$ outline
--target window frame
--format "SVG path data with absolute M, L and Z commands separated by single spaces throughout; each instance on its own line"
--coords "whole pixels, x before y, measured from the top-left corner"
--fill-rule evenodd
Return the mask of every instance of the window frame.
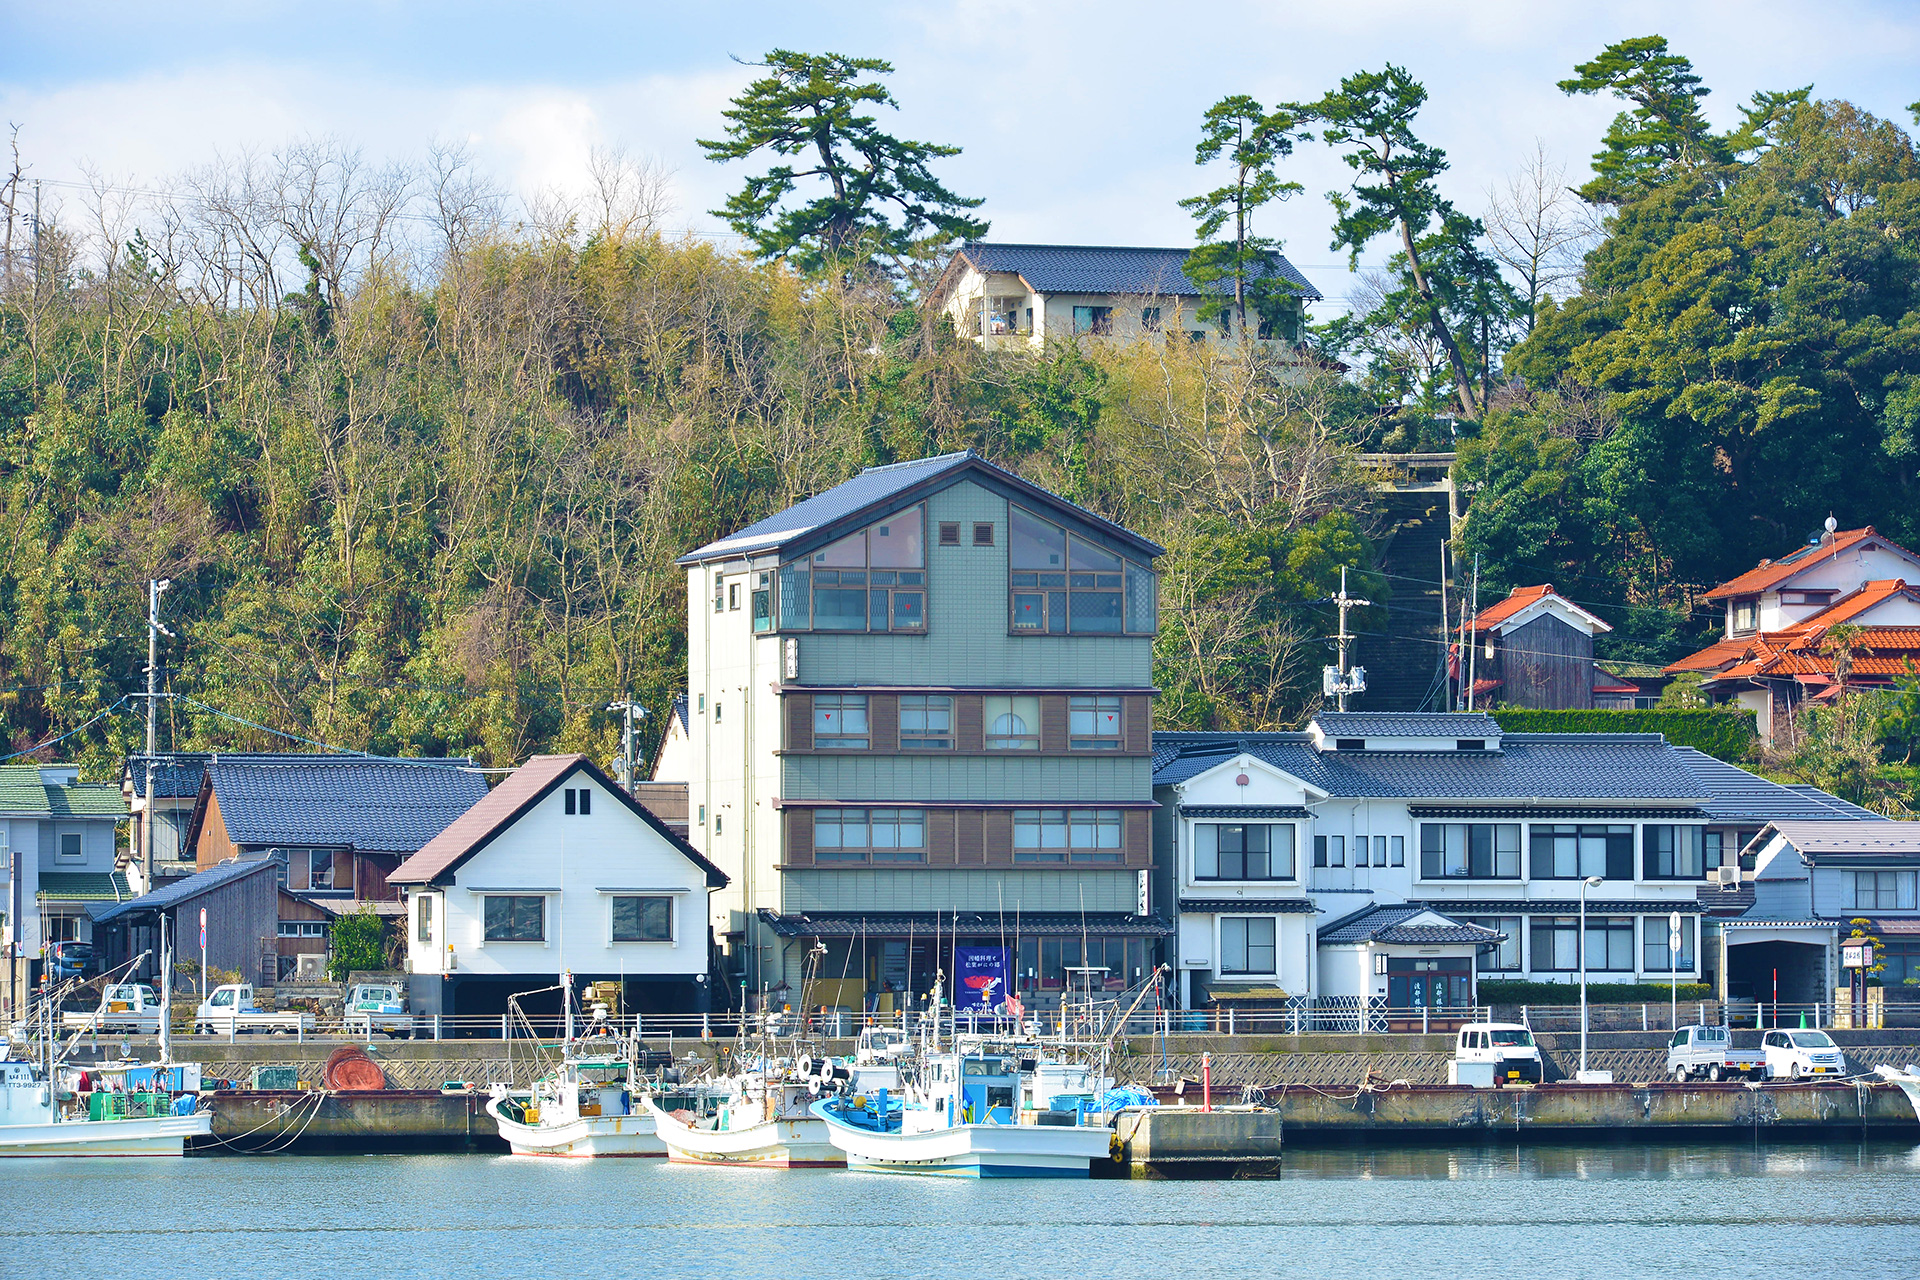
M 942 694 L 912 694 L 898 696 L 898 739 L 901 752 L 934 752 L 954 750 L 957 741 L 954 730 L 954 697 Z M 937 711 L 945 715 L 945 728 L 936 732 L 926 723 Z M 917 730 L 909 730 L 908 719 L 910 712 L 922 716 L 922 726 Z M 935 708 L 936 702 L 944 705 Z
M 1069 694 L 1068 699 L 1068 746 L 1070 751 L 1122 751 L 1125 743 L 1125 699 L 1119 694 Z M 1110 711 L 1112 732 L 1108 734 L 1099 732 L 1102 720 Z M 1083 713 L 1091 717 L 1089 730 L 1083 734 L 1078 724 Z
M 1526 878 L 1525 845 L 1525 824 L 1504 822 L 1420 821 L 1418 831 L 1420 861 L 1417 870 L 1419 880 L 1436 882 L 1473 881 L 1522 881 Z M 1516 844 L 1509 850 L 1501 848 L 1502 838 L 1510 831 Z M 1513 860 L 1511 873 L 1504 872 L 1502 858 L 1510 854 Z M 1453 845 L 1454 831 L 1461 833 L 1458 850 Z M 1458 853 L 1462 870 L 1451 870 Z M 1429 840 L 1429 832 L 1437 832 L 1437 842 Z
M 1278 915 L 1230 914 L 1217 917 L 1219 973 L 1222 977 L 1245 978 L 1278 977 L 1280 961 Z M 1236 926 L 1240 936 L 1238 945 L 1243 967 L 1230 968 L 1228 962 L 1229 932 L 1230 926 Z M 1254 968 L 1253 955 L 1256 947 L 1271 954 L 1271 967 Z M 1271 934 L 1271 942 L 1253 942 L 1252 933 L 1255 925 L 1263 925 Z
M 56 829 L 55 840 L 55 863 L 83 863 L 86 859 L 86 846 L 84 829 Z M 73 853 L 68 852 L 68 840 L 73 841 Z
M 648 944 L 661 944 L 672 945 L 676 940 L 676 915 L 674 894 L 617 893 L 608 895 L 608 933 L 610 945 Z M 620 930 L 620 905 L 624 902 L 644 903 L 651 902 L 665 904 L 665 936 L 647 936 L 641 935 L 622 937 Z M 636 910 L 636 921 L 640 921 L 645 913 Z
M 1706 844 L 1703 826 L 1682 824 L 1641 824 L 1641 873 L 1644 880 L 1702 880 L 1706 873 Z M 1691 857 L 1696 866 L 1692 872 L 1675 870 L 1681 865 L 1684 854 L 1683 844 L 1691 844 Z M 1684 841 L 1679 835 L 1683 832 L 1691 832 L 1692 836 Z
M 1506 941 L 1488 945 L 1476 954 L 1476 969 L 1480 972 L 1515 973 L 1525 972 L 1524 959 L 1523 936 L 1525 932 L 1525 916 L 1490 916 L 1470 917 L 1462 916 L 1466 923 L 1478 925 L 1506 934 Z M 1503 954 L 1511 948 L 1511 963 L 1503 962 Z M 1493 952 L 1493 960 L 1488 963 L 1487 954 Z
M 1038 751 L 1041 745 L 1042 718 L 1045 714 L 1043 700 L 1038 694 L 988 694 L 982 698 L 983 749 L 987 751 Z M 994 727 L 1002 715 L 1019 720 L 1023 708 L 1031 707 L 1031 726 L 1022 721 L 1023 731 L 1019 733 L 997 733 Z M 1003 712 L 997 704 L 1004 704 Z
M 482 893 L 480 920 L 482 946 L 512 943 L 533 943 L 544 945 L 548 942 L 546 931 L 547 915 L 547 895 L 536 893 Z M 539 905 L 539 936 L 511 936 L 505 933 L 496 935 L 491 917 L 491 904 L 496 901 L 509 903 L 506 927 L 513 928 L 514 913 L 520 909 L 516 904 L 536 901 Z
M 924 501 L 901 508 L 779 567 L 776 612 L 771 631 L 810 631 L 823 634 L 879 634 L 926 635 L 929 628 L 930 584 L 928 569 L 928 510 Z M 875 530 L 909 518 L 918 523 L 918 544 L 915 564 L 874 564 Z M 859 625 L 820 625 L 824 615 L 844 622 L 854 616 L 849 611 L 822 615 L 822 592 L 850 593 L 857 589 L 863 598 Z M 857 537 L 860 541 L 861 564 L 823 564 L 822 560 Z M 952 545 L 942 539 L 947 526 L 958 522 L 940 522 L 933 531 L 940 545 Z M 883 625 L 875 626 L 875 616 L 882 618 Z
M 1199 883 L 1290 883 L 1298 881 L 1298 825 L 1290 822 L 1251 822 L 1235 823 L 1206 821 L 1191 823 L 1192 852 L 1189 881 Z M 1266 848 L 1257 852 L 1265 859 L 1266 875 L 1245 875 L 1250 864 L 1249 855 L 1255 851 L 1244 847 L 1253 831 L 1259 831 Z M 1236 831 L 1243 848 L 1231 851 L 1224 848 L 1227 831 Z M 1226 874 L 1227 856 L 1229 852 L 1239 855 L 1239 875 Z M 1285 873 L 1276 873 L 1275 866 L 1277 856 L 1285 859 Z M 1286 831 L 1283 850 L 1275 834 L 1277 827 Z M 1211 858 L 1212 873 L 1205 870 Z
M 1117 808 L 1035 808 L 1013 809 L 1012 853 L 1015 865 L 1118 865 L 1125 861 L 1125 811 Z M 1021 843 L 1027 831 L 1039 834 L 1037 843 Z M 1058 829 L 1060 844 L 1047 843 L 1047 834 Z M 1113 833 L 1113 844 L 1100 843 L 1107 831 Z M 1094 836 L 1090 842 L 1079 838 L 1090 829 Z
M 1157 633 L 1157 574 L 1150 568 L 1023 506 L 1009 505 L 1008 574 L 1008 634 L 1023 637 L 1056 636 L 1087 636 L 1150 637 Z M 1053 531 L 1060 539 L 1062 563 L 1058 566 L 1022 566 L 1016 563 L 1015 523 L 1028 520 Z M 1076 598 L 1110 597 L 1116 598 L 1118 627 L 1108 629 L 1074 624 Z M 1096 555 L 1118 561 L 1115 571 L 1075 567 L 1074 542 L 1085 543 Z M 1032 625 L 1020 625 L 1023 606 L 1034 610 Z M 1136 592 L 1143 594 L 1143 601 L 1136 601 Z M 1103 585 L 1102 577 L 1115 580 Z
M 872 749 L 872 724 L 870 696 L 865 694 L 837 693 L 815 693 L 812 700 L 812 749 L 816 751 L 865 751 Z M 831 715 L 836 712 L 841 716 L 840 732 L 822 732 L 822 714 Z M 861 718 L 862 728 L 858 733 L 847 729 L 849 711 L 857 710 Z
M 1920 891 L 1920 872 L 1896 868 L 1851 871 L 1853 882 L 1852 910 L 1900 911 L 1916 909 L 1916 893 Z M 1862 885 L 1870 880 L 1874 886 L 1874 902 L 1862 902 Z
M 924 864 L 927 860 L 927 813 L 924 809 L 891 805 L 887 806 L 821 806 L 813 810 L 813 854 L 816 865 L 850 864 L 869 865 Z M 843 838 L 849 816 L 858 814 L 863 837 L 860 844 L 846 844 Z M 889 826 L 895 831 L 895 844 L 875 844 L 873 837 L 876 827 Z M 821 836 L 828 819 L 841 834 L 833 844 L 823 844 Z M 905 845 L 900 834 L 911 826 L 917 826 L 919 844 Z M 884 820 L 877 815 L 891 815 Z
M 1671 955 L 1668 945 L 1668 930 L 1662 926 L 1666 921 L 1656 922 L 1652 916 L 1642 919 L 1642 972 L 1652 977 L 1669 972 Z M 1695 972 L 1697 960 L 1698 916 L 1681 914 L 1683 943 L 1674 971 L 1683 974 Z
M 422 894 L 415 899 L 415 929 L 416 941 L 422 944 L 432 944 L 434 940 L 433 933 L 433 894 Z
M 1527 838 L 1528 873 L 1530 879 L 1567 881 L 1584 879 L 1591 875 L 1624 883 L 1634 881 L 1636 834 L 1632 824 L 1608 823 L 1530 823 Z M 1561 851 L 1556 842 L 1550 847 L 1543 871 L 1539 845 L 1543 838 L 1554 842 L 1570 838 L 1574 841 L 1572 871 L 1562 871 L 1559 867 Z M 1589 852 L 1583 842 L 1600 839 L 1600 861 L 1597 868 L 1589 868 L 1584 860 Z M 1624 848 L 1615 842 L 1624 841 Z

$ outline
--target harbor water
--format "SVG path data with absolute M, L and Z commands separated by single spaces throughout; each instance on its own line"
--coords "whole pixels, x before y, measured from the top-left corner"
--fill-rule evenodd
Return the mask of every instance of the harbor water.
M 386 1277 L 705 1276 L 1172 1276 L 1329 1275 L 1590 1277 L 1920 1274 L 1920 1147 L 1870 1145 L 1572 1146 L 1304 1150 L 1289 1154 L 1274 1178 L 1221 1181 L 973 1182 L 867 1174 L 688 1168 L 652 1161 L 563 1161 L 476 1155 L 9 1161 L 0 1171 L 0 1253 L 6 1276 Z

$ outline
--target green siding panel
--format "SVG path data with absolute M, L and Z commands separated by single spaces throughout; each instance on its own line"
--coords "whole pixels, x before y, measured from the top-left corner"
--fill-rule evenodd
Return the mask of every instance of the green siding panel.
M 864 868 L 843 870 L 787 870 L 782 877 L 782 913 L 946 911 L 1005 913 L 1009 932 L 1013 931 L 1016 912 L 1133 912 L 1137 905 L 1137 874 L 1129 870 L 1008 869 L 1004 868 L 909 870 L 891 868 Z
M 929 629 L 925 636 L 801 633 L 799 680 L 805 684 L 876 684 L 1058 688 L 1151 688 L 1151 639 L 1144 636 L 1015 637 L 1008 634 L 1007 501 L 969 481 L 939 491 L 928 500 Z M 943 521 L 960 522 L 962 546 L 937 546 L 938 524 Z M 990 521 L 996 526 L 993 547 L 972 546 L 973 525 Z
M 1152 797 L 1151 759 L 1144 757 L 1038 757 L 1021 753 L 962 757 L 898 756 L 850 753 L 846 755 L 783 756 L 780 797 L 787 800 L 879 800 L 986 803 L 1027 801 L 1063 804 L 1143 802 Z

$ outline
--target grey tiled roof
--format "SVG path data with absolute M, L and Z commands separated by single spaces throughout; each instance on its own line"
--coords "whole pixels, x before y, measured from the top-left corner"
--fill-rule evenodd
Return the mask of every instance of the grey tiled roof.
M 984 938 L 1011 937 L 1017 919 L 1012 915 L 936 912 L 829 913 L 782 914 L 761 907 L 758 917 L 779 937 L 920 937 L 932 940 L 936 926 L 945 934 Z M 1083 931 L 1089 934 L 1158 937 L 1171 936 L 1174 927 L 1157 917 L 1140 917 L 1118 913 L 1027 913 L 1018 916 L 1018 929 L 1022 935 L 1080 935 Z
M 399 854 L 413 854 L 488 793 L 486 783 L 463 759 L 407 761 L 334 757 L 288 757 L 276 763 L 233 763 L 223 757 L 205 766 L 230 840 L 242 846 L 328 845 Z
M 1042 507 L 1083 522 L 1151 557 L 1162 554 L 1165 549 L 1098 515 L 989 462 L 970 450 L 866 469 L 846 481 L 680 557 L 676 563 L 682 565 L 771 551 L 804 538 L 842 525 L 847 533 L 859 529 L 858 516 L 922 485 L 945 478 L 957 480 L 962 471 L 975 470 L 1030 497 Z
M 1498 931 L 1467 924 L 1421 903 L 1371 905 L 1321 928 L 1318 933 L 1319 943 L 1354 943 L 1374 940 L 1404 944 L 1489 943 L 1499 940 L 1502 935 Z M 1410 925 L 1406 922 L 1430 912 L 1447 921 L 1446 925 Z
M 1658 735 L 1509 735 L 1503 740 L 1501 752 L 1320 752 L 1302 735 L 1183 735 L 1183 753 L 1155 771 L 1155 786 L 1183 781 L 1244 752 L 1336 797 L 1430 800 L 1502 800 L 1560 802 L 1576 800 L 1638 801 L 1669 806 L 1703 801 L 1705 788 Z
M 1512 915 L 1535 914 L 1574 916 L 1580 912 L 1577 898 L 1562 899 L 1508 899 L 1427 901 L 1425 905 L 1434 910 L 1467 915 Z M 1676 910 L 1688 915 L 1697 912 L 1696 903 L 1683 900 L 1628 899 L 1624 900 L 1603 900 L 1590 897 L 1585 903 L 1588 915 L 1666 915 Z
M 1037 293 L 1197 296 L 1217 292 L 1219 288 L 1203 290 L 1183 273 L 1188 249 L 971 242 L 957 252 L 982 273 L 1016 273 Z M 1319 300 L 1324 296 L 1282 255 L 1275 253 L 1272 262 L 1274 273 L 1294 285 L 1306 299 Z
M 1784 786 L 1770 781 L 1690 747 L 1673 747 L 1679 763 L 1699 780 L 1707 798 L 1703 806 L 1711 819 L 1720 822 L 1748 822 L 1759 824 L 1782 819 L 1850 818 L 1860 820 L 1885 820 L 1880 816 L 1809 785 Z
M 301 762 L 323 759 L 360 759 L 365 757 L 346 753 L 244 753 L 173 752 L 155 754 L 152 772 L 155 792 L 159 798 L 192 798 L 198 794 L 207 761 L 214 759 L 236 763 L 252 762 L 267 763 L 291 760 Z M 143 754 L 130 754 L 124 759 L 122 775 L 130 784 L 134 797 L 145 797 L 148 758 Z
M 1492 716 L 1479 713 L 1358 713 L 1322 712 L 1312 719 L 1327 738 L 1421 737 L 1498 740 L 1502 735 L 1501 728 Z
M 225 862 L 210 869 L 175 881 L 165 886 L 101 912 L 94 919 L 102 923 L 131 913 L 167 909 L 229 882 L 256 873 L 271 872 L 276 865 L 271 859 L 258 858 Z
M 1316 914 L 1318 909 L 1313 900 L 1308 898 L 1255 899 L 1231 898 L 1183 898 L 1179 899 L 1179 909 L 1184 912 L 1243 912 L 1289 914 Z

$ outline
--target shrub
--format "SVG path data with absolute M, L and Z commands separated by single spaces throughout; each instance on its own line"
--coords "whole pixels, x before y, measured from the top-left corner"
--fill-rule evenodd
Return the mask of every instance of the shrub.
M 1556 1006 L 1578 1004 L 1579 984 L 1513 980 L 1482 980 L 1477 985 L 1477 1000 L 1484 1005 L 1537 1005 Z M 1587 983 L 1589 1003 L 1642 1003 L 1665 1002 L 1670 999 L 1669 984 L 1662 982 L 1627 983 Z M 1677 984 L 1678 1000 L 1695 1002 L 1714 998 L 1713 990 L 1707 983 L 1681 982 Z
M 1693 747 L 1720 760 L 1736 764 L 1748 758 L 1757 738 L 1754 713 L 1746 710 L 1712 709 L 1583 710 L 1500 709 L 1491 712 L 1504 733 L 1661 733 L 1674 745 Z
M 374 913 L 370 904 L 363 903 L 360 909 L 335 920 L 331 930 L 331 951 L 328 968 L 333 981 L 341 983 L 352 970 L 369 970 L 381 968 L 386 960 L 386 932 L 384 924 Z

